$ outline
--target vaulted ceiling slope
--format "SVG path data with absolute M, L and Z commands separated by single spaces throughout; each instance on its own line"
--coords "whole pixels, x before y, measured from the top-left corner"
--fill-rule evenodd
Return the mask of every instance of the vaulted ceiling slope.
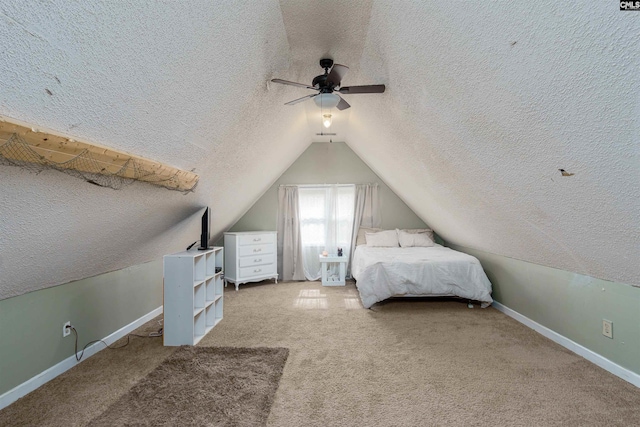
M 561 3 L 543 0 L 539 2 L 483 2 L 474 4 L 455 2 L 374 2 L 367 37 L 360 64 L 371 80 L 385 80 L 389 88 L 384 99 L 354 100 L 350 121 L 349 144 L 408 204 L 448 242 L 600 278 L 640 285 L 640 64 L 640 51 L 628 43 L 640 33 L 640 16 L 618 10 L 618 2 Z M 560 168 L 573 176 L 562 176 Z
M 632 42 L 640 31 L 640 20 L 632 13 L 619 11 L 614 1 L 566 5 L 552 1 L 513 3 L 485 2 L 462 7 L 460 2 L 323 1 L 129 2 L 54 2 L 31 4 L 18 0 L 6 0 L 0 6 L 0 114 L 199 173 L 201 178 L 195 193 L 184 195 L 138 183 L 117 191 L 94 186 L 54 171 L 34 175 L 18 168 L 0 166 L 0 234 L 0 299 L 158 258 L 164 254 L 180 250 L 197 238 L 199 207 L 210 205 L 216 234 L 233 224 L 316 137 L 316 112 L 307 105 L 283 106 L 284 102 L 304 95 L 297 88 L 269 84 L 273 76 L 306 83 L 321 71 L 316 62 L 325 55 L 349 66 L 348 85 L 386 83 L 385 94 L 351 96 L 338 134 L 422 218 L 450 242 L 524 260 L 630 284 L 640 284 L 639 175 L 639 54 Z M 563 178 L 558 168 L 574 174 Z
M 218 2 L 78 2 L 58 1 L 37 4 L 11 0 L 0 3 L 0 115 L 53 129 L 76 138 L 125 151 L 198 173 L 201 179 L 195 193 L 184 195 L 138 182 L 119 191 L 98 187 L 55 171 L 46 171 L 36 175 L 15 167 L 0 166 L 0 272 L 0 299 L 160 258 L 164 254 L 182 250 L 199 236 L 199 215 L 206 204 L 212 208 L 214 233 L 228 228 L 309 145 L 306 121 L 288 113 L 286 94 L 270 94 L 266 83 L 274 74 L 288 69 L 291 56 L 278 2 L 235 1 L 222 5 Z

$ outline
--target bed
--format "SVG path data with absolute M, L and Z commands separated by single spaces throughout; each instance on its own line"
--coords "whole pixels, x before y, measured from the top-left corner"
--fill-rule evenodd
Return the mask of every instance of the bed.
M 364 245 L 358 245 L 354 253 L 351 270 L 364 307 L 369 308 L 377 302 L 396 296 L 453 296 L 481 302 L 481 308 L 488 307 L 493 301 L 491 297 L 491 285 L 478 260 L 474 257 L 437 244 L 430 247 L 375 247 Z

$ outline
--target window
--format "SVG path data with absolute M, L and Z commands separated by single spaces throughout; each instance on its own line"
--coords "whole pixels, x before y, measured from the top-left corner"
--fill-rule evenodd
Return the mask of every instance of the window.
M 308 280 L 318 280 L 321 276 L 320 264 L 317 256 L 325 250 L 331 254 L 337 254 L 337 248 L 343 248 L 343 256 L 349 258 L 354 217 L 355 185 L 321 185 L 319 186 L 299 186 L 299 206 L 300 226 L 303 261 L 305 276 Z

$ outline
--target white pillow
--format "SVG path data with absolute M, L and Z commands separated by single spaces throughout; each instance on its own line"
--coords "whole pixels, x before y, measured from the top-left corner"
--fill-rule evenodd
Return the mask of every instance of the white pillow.
M 401 230 L 397 230 L 398 240 L 401 247 L 429 247 L 434 246 L 434 241 L 430 237 L 428 233 L 412 233 Z
M 431 240 L 435 242 L 434 234 L 433 230 L 426 228 L 428 229 L 403 229 L 400 231 L 402 231 L 409 233 L 414 234 L 421 233 L 419 234 L 425 233 L 428 235 Z
M 357 237 L 356 240 L 356 246 L 362 245 L 366 245 L 366 242 L 365 233 L 373 233 L 381 231 L 383 231 L 383 229 L 379 228 L 372 228 L 360 227 L 358 231 Z
M 398 238 L 396 230 L 385 230 L 380 232 L 372 233 L 365 233 L 366 244 L 367 246 L 384 247 L 398 247 L 399 245 Z

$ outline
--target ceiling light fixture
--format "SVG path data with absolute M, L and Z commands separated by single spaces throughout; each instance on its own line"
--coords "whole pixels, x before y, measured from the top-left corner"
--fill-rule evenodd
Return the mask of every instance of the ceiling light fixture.
M 323 109 L 328 109 L 335 108 L 339 103 L 341 98 L 337 95 L 332 93 L 323 93 L 316 95 L 313 99 L 317 106 Z
M 332 115 L 329 113 L 325 114 L 323 114 L 323 124 L 325 128 L 330 128 L 332 123 Z

